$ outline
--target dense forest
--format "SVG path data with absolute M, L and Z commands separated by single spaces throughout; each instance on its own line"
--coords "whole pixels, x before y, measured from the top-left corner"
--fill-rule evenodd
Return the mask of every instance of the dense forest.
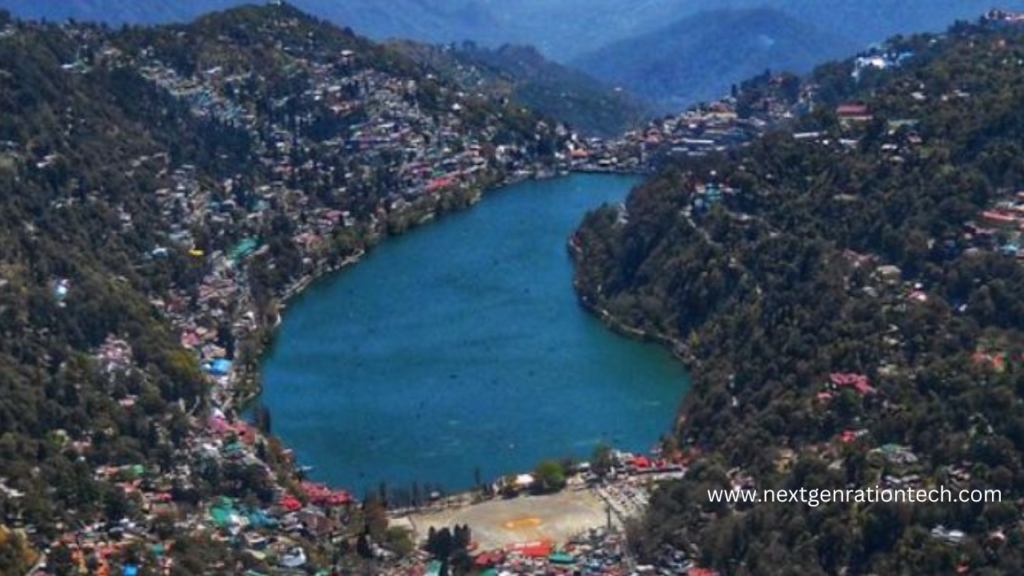
M 260 442 L 247 460 L 194 457 L 201 445 L 194 437 L 211 408 L 210 362 L 200 365 L 200 355 L 252 363 L 255 340 L 272 317 L 274 298 L 297 279 L 367 247 L 380 235 L 401 231 L 425 213 L 466 205 L 474 193 L 512 172 L 543 164 L 558 144 L 553 128 L 519 106 L 462 95 L 456 83 L 397 53 L 285 6 L 243 8 L 202 18 L 191 24 L 155 28 L 22 22 L 0 13 L 0 308 L 0 574 L 23 574 L 45 548 L 78 530 L 94 535 L 122 534 L 126 527 L 168 541 L 179 574 L 193 574 L 235 558 L 222 545 L 176 529 L 174 517 L 149 514 L 149 495 L 158 494 L 185 519 L 211 496 L 235 497 L 253 507 L 274 501 L 281 489 L 271 485 L 274 450 Z M 58 573 L 72 573 L 68 549 L 57 547 L 49 560 Z
M 983 225 L 980 214 L 1000 202 L 1009 206 L 1024 181 L 1024 112 L 1018 102 L 1024 86 L 1024 34 L 1000 22 L 956 25 L 945 34 L 895 38 L 885 48 L 900 63 L 865 69 L 854 60 L 821 66 L 804 84 L 817 92 L 816 107 L 791 130 L 777 132 L 725 156 L 669 162 L 661 173 L 635 190 L 624 207 L 607 207 L 589 215 L 579 232 L 577 282 L 583 304 L 606 312 L 610 320 L 670 343 L 691 362 L 694 382 L 666 448 L 682 452 L 691 462 L 686 479 L 659 489 L 645 520 L 633 529 L 638 551 L 649 560 L 665 547 L 687 551 L 703 565 L 731 574 L 1022 573 L 1024 556 L 1020 507 L 1024 493 L 1024 370 L 1024 270 L 1016 258 L 1018 230 Z M 969 504 L 711 504 L 708 488 L 764 488 L 939 487 L 1001 490 L 1002 502 Z

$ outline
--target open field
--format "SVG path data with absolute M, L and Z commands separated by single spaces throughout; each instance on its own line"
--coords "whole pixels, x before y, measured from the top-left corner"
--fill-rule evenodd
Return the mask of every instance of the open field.
M 431 525 L 437 529 L 449 526 L 467 524 L 473 529 L 473 538 L 483 550 L 499 548 L 507 545 L 547 539 L 559 544 L 571 537 L 589 529 L 604 526 L 607 520 L 605 503 L 590 490 L 577 491 L 567 490 L 557 494 L 542 496 L 524 496 L 508 500 L 500 499 L 466 507 L 412 514 L 408 519 L 416 533 L 417 539 L 424 539 Z

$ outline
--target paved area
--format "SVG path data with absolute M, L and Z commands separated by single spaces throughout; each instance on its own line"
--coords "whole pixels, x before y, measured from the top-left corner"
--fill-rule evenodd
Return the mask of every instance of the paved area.
M 615 484 L 610 484 L 596 489 L 597 495 L 610 505 L 613 512 L 621 519 L 642 517 L 648 506 L 650 494 L 645 486 L 627 481 Z
M 424 539 L 431 525 L 436 529 L 457 525 L 468 524 L 472 529 L 473 538 L 483 550 L 499 548 L 507 545 L 547 539 L 560 544 L 584 531 L 607 525 L 606 505 L 597 495 L 588 490 L 575 491 L 567 490 L 557 494 L 542 496 L 523 496 L 509 500 L 499 499 L 461 508 L 413 514 L 408 518 L 419 539 Z

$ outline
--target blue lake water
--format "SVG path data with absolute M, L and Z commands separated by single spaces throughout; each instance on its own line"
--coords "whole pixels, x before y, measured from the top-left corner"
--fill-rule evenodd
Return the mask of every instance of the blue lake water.
M 291 303 L 262 366 L 264 392 L 260 400 L 272 410 L 274 432 L 293 448 L 300 463 L 315 466 L 312 477 L 361 493 L 383 481 L 391 487 L 430 483 L 452 491 L 472 486 L 476 467 L 486 480 L 509 472 L 530 470 L 543 457 L 589 456 L 596 443 L 605 442 L 624 449 L 645 450 L 670 429 L 677 406 L 690 385 L 684 367 L 661 348 L 619 337 L 578 306 L 572 286 L 572 265 L 565 242 L 589 209 L 622 201 L 638 179 L 612 175 L 576 175 L 560 179 L 523 183 L 490 193 L 476 206 L 383 243 L 357 265 L 319 281 Z

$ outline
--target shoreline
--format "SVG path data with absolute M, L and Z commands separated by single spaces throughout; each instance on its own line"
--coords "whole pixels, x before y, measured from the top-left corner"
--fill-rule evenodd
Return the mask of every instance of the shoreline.
M 386 223 L 380 224 L 385 230 L 373 229 L 366 246 L 355 253 L 344 258 L 340 263 L 329 266 L 316 266 L 314 270 L 299 277 L 285 287 L 281 294 L 275 296 L 270 304 L 274 313 L 274 320 L 271 324 L 258 328 L 254 333 L 254 350 L 251 357 L 236 357 L 236 371 L 229 404 L 224 407 L 234 409 L 242 419 L 262 394 L 263 386 L 259 373 L 259 368 L 266 354 L 272 345 L 284 315 L 291 301 L 303 295 L 310 286 L 323 278 L 357 264 L 381 242 L 389 238 L 406 234 L 421 226 L 441 220 L 444 216 L 470 209 L 483 200 L 484 196 L 495 193 L 514 185 L 529 181 L 538 181 L 566 177 L 576 174 L 591 174 L 595 172 L 583 171 L 536 170 L 527 175 L 512 175 L 498 179 L 497 183 L 485 184 L 475 188 L 464 204 L 445 212 L 437 212 L 439 200 L 432 200 L 433 206 L 407 228 L 397 233 L 389 233 L 386 229 Z M 638 174 L 620 172 L 604 172 L 608 174 L 633 175 Z
M 480 187 L 462 204 L 451 210 L 438 213 L 436 204 L 425 212 L 426 216 L 415 219 L 413 224 L 398 233 L 389 233 L 384 222 L 373 230 L 365 247 L 331 265 L 320 265 L 288 284 L 270 303 L 273 310 L 273 321 L 252 332 L 254 345 L 249 355 L 236 357 L 235 372 L 228 402 L 221 407 L 233 410 L 238 418 L 253 423 L 251 410 L 258 406 L 264 387 L 260 373 L 262 362 L 273 344 L 285 312 L 293 300 L 302 296 L 315 283 L 359 263 L 375 248 L 390 237 L 404 235 L 425 224 L 441 220 L 447 215 L 470 209 L 483 200 L 484 196 L 527 181 L 538 181 L 582 175 L 642 176 L 640 172 L 616 170 L 571 170 L 567 171 L 538 171 L 524 177 L 511 176 L 493 185 Z M 572 287 L 583 308 L 600 319 L 613 332 L 634 340 L 657 343 L 668 347 L 673 356 L 689 369 L 689 357 L 684 344 L 666 335 L 652 334 L 629 325 L 602 308 L 586 304 L 582 299 L 575 278 Z M 476 491 L 471 488 L 455 490 L 449 494 L 449 498 L 465 497 Z M 286 449 L 291 447 L 272 432 L 268 435 L 277 438 Z M 302 464 L 296 461 L 291 463 L 294 473 Z
M 692 370 L 696 367 L 697 362 L 688 345 L 678 338 L 662 333 L 648 331 L 630 324 L 613 314 L 607 309 L 586 301 L 581 295 L 578 299 L 582 308 L 594 315 L 613 331 L 620 335 L 643 342 L 657 344 L 665 347 L 674 357 L 685 365 L 688 371 Z
M 589 313 L 595 316 L 605 325 L 614 332 L 622 336 L 647 343 L 654 343 L 664 347 L 691 372 L 699 367 L 699 363 L 689 346 L 682 339 L 660 332 L 652 332 L 633 325 L 615 315 L 611 311 L 597 303 L 591 302 L 589 298 L 581 292 L 581 287 L 578 275 L 573 277 L 573 289 L 576 294 L 578 304 Z M 566 244 L 575 268 L 578 267 L 581 250 L 570 241 Z

